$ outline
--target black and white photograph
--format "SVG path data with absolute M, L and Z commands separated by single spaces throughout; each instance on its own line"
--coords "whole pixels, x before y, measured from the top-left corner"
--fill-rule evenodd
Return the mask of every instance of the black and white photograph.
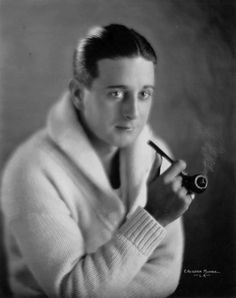
M 236 25 L 236 0 L 0 0 L 0 298 L 54 297 L 61 298 L 231 298 L 236 297 L 236 93 L 235 87 Z

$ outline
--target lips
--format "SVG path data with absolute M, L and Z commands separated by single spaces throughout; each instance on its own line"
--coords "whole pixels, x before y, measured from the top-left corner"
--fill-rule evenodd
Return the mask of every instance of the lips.
M 120 130 L 126 131 L 130 131 L 134 130 L 134 126 L 124 125 L 117 125 L 116 128 Z

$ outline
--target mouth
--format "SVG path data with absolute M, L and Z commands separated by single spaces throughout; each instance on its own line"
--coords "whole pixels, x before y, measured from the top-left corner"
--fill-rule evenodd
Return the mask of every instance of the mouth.
M 129 125 L 117 125 L 116 128 L 117 129 L 121 131 L 125 131 L 130 132 L 134 130 L 134 127 Z

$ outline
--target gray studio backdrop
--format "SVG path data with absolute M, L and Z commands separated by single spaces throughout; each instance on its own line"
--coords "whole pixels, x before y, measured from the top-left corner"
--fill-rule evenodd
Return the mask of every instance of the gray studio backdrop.
M 67 87 L 71 76 L 71 60 L 73 50 L 78 40 L 90 26 L 98 24 L 121 23 L 133 27 L 148 38 L 158 53 L 159 59 L 156 94 L 151 117 L 151 123 L 155 131 L 167 141 L 176 157 L 186 159 L 189 173 L 205 171 L 210 179 L 208 191 L 197 198 L 184 218 L 186 241 L 185 257 L 180 285 L 174 296 L 186 297 L 197 296 L 231 297 L 234 291 L 235 259 L 234 251 L 235 243 L 235 177 L 236 159 L 235 154 L 236 144 L 235 129 L 236 125 L 235 104 L 233 85 L 235 46 L 235 10 L 235 1 L 187 0 L 123 0 L 37 1 L 26 1 L 2 0 L 0 4 L 0 98 L 1 109 L 0 136 L 1 169 L 16 146 L 44 124 L 47 111 Z M 204 275 L 205 270 L 218 272 Z M 201 272 L 197 275 L 193 274 L 194 269 Z M 1 279 L 4 280 L 4 274 L 1 270 Z M 3 255 L 0 260 L 4 262 Z

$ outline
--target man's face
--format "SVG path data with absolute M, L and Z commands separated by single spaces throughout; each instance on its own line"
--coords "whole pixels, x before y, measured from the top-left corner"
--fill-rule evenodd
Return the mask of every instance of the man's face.
M 152 62 L 140 57 L 132 58 L 104 59 L 98 62 L 99 77 L 94 80 L 90 89 L 84 89 L 82 101 L 82 117 L 91 132 L 94 136 L 94 140 L 101 145 L 108 145 L 114 147 L 124 147 L 132 143 L 140 133 L 147 121 L 151 107 L 154 88 L 154 66 Z

